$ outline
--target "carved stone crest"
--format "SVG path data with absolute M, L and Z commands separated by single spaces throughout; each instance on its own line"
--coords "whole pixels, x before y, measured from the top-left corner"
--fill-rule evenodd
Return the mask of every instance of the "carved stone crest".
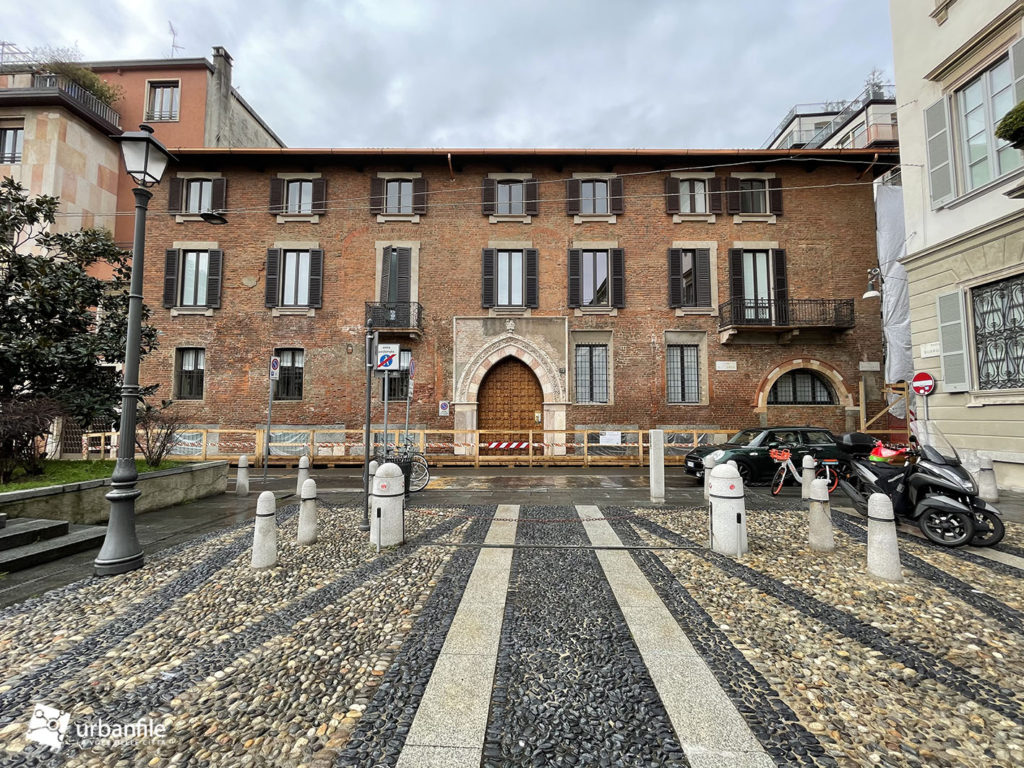
M 513 319 L 508 319 L 505 324 L 507 333 L 509 334 L 513 334 L 517 325 Z

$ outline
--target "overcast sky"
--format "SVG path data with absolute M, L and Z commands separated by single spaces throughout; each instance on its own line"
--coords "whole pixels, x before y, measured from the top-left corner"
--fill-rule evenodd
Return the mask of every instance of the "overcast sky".
M 171 56 L 170 22 L 177 31 L 178 57 L 210 57 L 213 45 L 224 45 L 234 58 L 234 86 L 289 146 L 460 147 L 678 147 L 707 148 L 760 146 L 793 104 L 856 97 L 871 69 L 878 66 L 892 82 L 892 56 L 887 0 L 447 0 L 45 0 L 6 4 L 0 35 L 21 47 L 76 45 L 84 60 L 164 58 Z

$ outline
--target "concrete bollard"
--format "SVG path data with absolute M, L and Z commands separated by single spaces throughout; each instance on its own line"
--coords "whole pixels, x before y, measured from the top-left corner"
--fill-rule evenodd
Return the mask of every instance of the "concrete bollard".
M 810 489 L 809 516 L 809 544 L 812 550 L 820 552 L 829 552 L 834 551 L 835 545 L 831 514 L 827 479 L 813 479 Z
M 704 496 L 705 500 L 709 500 L 709 489 L 711 476 L 711 472 L 716 465 L 716 461 L 710 455 L 703 458 L 704 472 Z
M 649 453 L 650 499 L 652 503 L 664 503 L 665 499 L 664 430 L 658 429 L 649 430 L 650 440 L 650 449 Z
M 739 557 L 748 550 L 744 491 L 743 482 L 736 467 L 726 464 L 715 466 L 711 473 L 710 493 L 712 523 L 711 548 L 718 553 Z
M 871 575 L 889 582 L 903 582 L 898 546 L 896 526 L 891 501 L 887 495 L 875 493 L 868 498 L 867 568 Z
M 378 549 L 383 546 L 390 546 L 404 543 L 404 477 L 401 469 L 398 465 L 388 462 L 377 467 L 373 488 L 373 505 L 371 519 L 370 543 L 377 545 Z
M 998 489 L 992 459 L 988 457 L 982 456 L 979 457 L 980 467 L 977 479 L 979 495 L 982 499 L 991 502 L 997 502 L 999 499 Z
M 242 454 L 239 459 L 236 482 L 236 496 L 245 497 L 249 494 L 249 480 L 248 455 Z
M 811 498 L 811 484 L 814 479 L 817 462 L 810 454 L 805 454 L 802 459 L 801 488 L 801 497 L 803 501 L 809 501 Z
M 310 462 L 308 456 L 305 455 L 300 458 L 298 466 L 298 472 L 296 488 L 296 496 L 301 497 L 303 485 L 306 480 L 310 478 Z
M 315 480 L 307 479 L 303 484 L 302 488 L 298 526 L 297 541 L 298 546 L 308 546 L 317 542 L 317 513 L 316 506 L 317 490 Z
M 255 569 L 262 569 L 274 566 L 277 562 L 276 500 L 272 491 L 264 491 L 258 497 L 255 521 L 251 567 Z

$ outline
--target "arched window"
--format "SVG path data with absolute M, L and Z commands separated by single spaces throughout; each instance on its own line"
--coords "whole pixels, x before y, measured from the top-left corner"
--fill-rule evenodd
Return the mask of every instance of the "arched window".
M 795 404 L 800 405 L 833 405 L 838 402 L 832 386 L 820 375 L 812 370 L 800 369 L 785 373 L 775 382 L 769 393 L 768 404 L 773 405 Z

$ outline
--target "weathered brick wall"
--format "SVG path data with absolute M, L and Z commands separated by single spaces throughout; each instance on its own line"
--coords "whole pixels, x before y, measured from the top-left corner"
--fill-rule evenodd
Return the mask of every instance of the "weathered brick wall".
M 374 300 L 375 240 L 419 240 L 419 299 L 425 314 L 423 340 L 392 339 L 412 348 L 417 367 L 412 424 L 450 430 L 453 421 L 438 418 L 438 400 L 453 399 L 453 316 L 482 316 L 480 251 L 492 240 L 529 240 L 540 253 L 539 307 L 532 316 L 569 315 L 569 328 L 612 330 L 614 351 L 614 405 L 569 407 L 566 424 L 685 425 L 730 428 L 756 424 L 756 390 L 769 370 L 796 358 L 816 359 L 837 369 L 856 400 L 859 360 L 882 360 L 878 301 L 861 301 L 867 269 L 876 263 L 874 208 L 869 178 L 859 178 L 860 168 L 838 164 L 776 163 L 718 169 L 721 179 L 732 171 L 771 170 L 783 179 L 784 212 L 775 223 L 733 223 L 733 216 L 719 213 L 716 222 L 674 223 L 664 210 L 664 174 L 629 175 L 653 170 L 638 162 L 598 162 L 580 157 L 512 159 L 458 165 L 452 180 L 443 158 L 367 158 L 360 168 L 329 157 L 302 158 L 187 157 L 175 170 L 216 170 L 228 177 L 228 226 L 176 221 L 167 212 L 167 183 L 156 188 L 149 216 L 145 292 L 161 346 L 143 361 L 142 382 L 160 384 L 159 398 L 171 394 L 175 347 L 206 347 L 205 398 L 188 406 L 194 423 L 255 427 L 266 421 L 267 360 L 274 347 L 303 347 L 306 352 L 304 399 L 274 404 L 274 424 L 360 426 L 364 413 L 363 302 Z M 717 241 L 719 302 L 729 300 L 728 250 L 735 241 L 773 241 L 786 250 L 790 298 L 855 298 L 856 327 L 832 338 L 807 341 L 808 334 L 795 335 L 788 344 L 719 344 L 718 317 L 707 315 L 679 317 L 668 307 L 667 252 L 673 241 Z M 211 316 L 172 316 L 160 304 L 165 249 L 180 241 L 215 241 L 224 251 L 222 306 Z M 265 250 L 277 241 L 317 241 L 325 252 L 323 304 L 314 317 L 273 317 L 264 304 Z M 567 306 L 567 250 L 574 240 L 613 240 L 626 250 L 626 305 L 616 316 L 575 316 Z M 707 331 L 710 402 L 707 406 L 666 404 L 664 330 Z M 369 210 L 370 179 L 377 171 L 420 170 L 430 183 L 429 208 L 419 223 L 378 223 Z M 565 212 L 565 177 L 583 171 L 618 172 L 625 177 L 625 210 L 616 223 L 575 223 Z M 540 183 L 540 212 L 531 223 L 491 223 L 481 212 L 479 185 L 488 172 L 529 171 Z M 328 210 L 317 223 L 280 223 L 268 212 L 269 180 L 277 172 L 319 171 L 327 180 Z M 771 421 L 812 422 L 839 429 L 846 425 L 844 407 L 770 407 Z M 736 371 L 715 371 L 718 360 L 736 362 Z M 383 417 L 376 385 L 374 419 Z

